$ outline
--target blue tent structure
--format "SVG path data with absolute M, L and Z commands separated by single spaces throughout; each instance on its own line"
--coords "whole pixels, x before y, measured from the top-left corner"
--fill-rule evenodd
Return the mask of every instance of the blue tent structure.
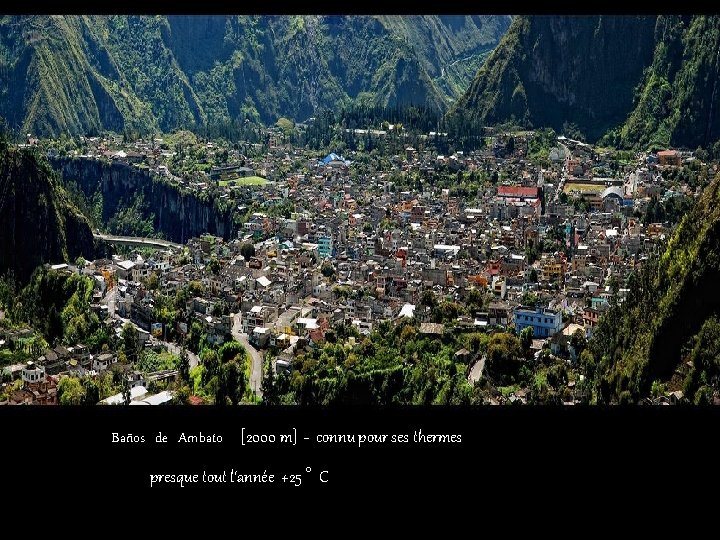
M 326 156 L 326 157 L 319 161 L 322 165 L 326 165 L 331 162 L 334 161 L 341 161 L 345 163 L 345 164 L 349 164 L 349 161 L 347 160 L 342 156 L 338 155 L 335 153 L 331 153 Z
M 329 162 L 334 161 L 345 160 L 341 157 L 334 153 L 331 153 L 321 160 L 322 165 L 327 165 Z

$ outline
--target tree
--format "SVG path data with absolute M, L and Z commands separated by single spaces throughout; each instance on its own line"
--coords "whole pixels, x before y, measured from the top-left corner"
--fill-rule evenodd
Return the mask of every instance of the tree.
M 268 359 L 265 366 L 264 373 L 261 385 L 261 389 L 263 396 L 262 405 L 278 405 L 280 402 L 279 395 L 277 391 L 275 380 L 275 371 L 272 360 Z
M 130 383 L 127 377 L 123 375 L 122 384 L 122 388 L 123 404 L 126 406 L 130 405 L 131 399 L 131 394 Z
M 482 309 L 483 301 L 483 296 L 480 290 L 473 288 L 468 293 L 466 300 L 467 305 L 474 309 L 478 310 Z
M 244 360 L 245 356 L 245 350 L 243 346 L 238 342 L 233 340 L 225 343 L 221 346 L 218 352 L 219 357 L 221 362 L 224 363 L 234 360 Z
M 189 399 L 191 395 L 191 390 L 188 384 L 183 384 L 177 387 L 174 395 L 172 401 L 172 405 L 186 405 L 189 403 Z
M 250 258 L 254 257 L 256 253 L 255 246 L 250 242 L 244 242 L 240 248 L 240 253 L 247 262 Z
M 82 381 L 82 385 L 84 389 L 85 394 L 82 401 L 82 404 L 87 405 L 96 405 L 100 400 L 100 391 L 99 387 L 93 379 L 89 377 L 85 377 Z
M 527 353 L 530 349 L 532 343 L 534 332 L 532 327 L 529 326 L 522 329 L 520 333 L 520 340 L 523 350 Z
M 238 405 L 242 399 L 247 386 L 247 379 L 244 372 L 243 365 L 234 360 L 221 366 L 218 378 L 215 400 L 217 405 L 224 405 L 228 399 L 234 405 Z
M 216 351 L 211 349 L 204 349 L 201 353 L 200 358 L 204 367 L 202 374 L 202 384 L 206 386 L 211 379 L 219 374 L 220 360 Z
M 213 256 L 208 264 L 208 270 L 215 275 L 219 274 L 221 267 L 220 263 L 217 258 Z
M 132 363 L 138 359 L 139 343 L 139 334 L 137 328 L 131 323 L 126 323 L 123 327 L 121 334 L 122 345 L 126 356 Z
M 537 283 L 538 281 L 538 277 L 536 269 L 534 267 L 530 269 L 529 278 L 529 282 L 533 283 Z
M 487 368 L 490 373 L 499 378 L 500 382 L 512 384 L 516 382 L 522 365 L 522 347 L 519 339 L 515 336 L 509 333 L 497 333 L 490 338 L 487 349 Z
M 185 345 L 183 343 L 181 350 L 179 365 L 178 367 L 180 378 L 184 381 L 189 382 L 189 373 L 190 367 L 189 356 L 186 349 Z
M 156 273 L 151 273 L 146 280 L 145 285 L 148 290 L 157 290 L 159 285 L 159 279 Z
M 335 275 L 335 269 L 333 265 L 328 261 L 324 261 L 321 267 L 321 272 L 326 278 L 330 278 Z
M 46 336 L 48 343 L 53 344 L 58 340 L 62 338 L 64 334 L 64 324 L 61 316 L 57 310 L 55 304 L 53 304 L 48 311 Z
M 421 305 L 427 306 L 433 309 L 437 304 L 435 293 L 431 289 L 427 289 L 422 293 L 421 300 Z
M 585 333 L 582 329 L 578 328 L 572 335 L 570 341 L 571 345 L 575 351 L 577 357 L 579 357 L 587 347 L 587 341 Z
M 61 378 L 57 388 L 58 398 L 60 405 L 78 405 L 82 404 L 85 397 L 85 390 L 80 382 L 80 380 L 74 377 L 67 376 Z
M 539 301 L 538 296 L 534 293 L 528 291 L 524 293 L 521 299 L 521 303 L 525 306 L 535 306 Z

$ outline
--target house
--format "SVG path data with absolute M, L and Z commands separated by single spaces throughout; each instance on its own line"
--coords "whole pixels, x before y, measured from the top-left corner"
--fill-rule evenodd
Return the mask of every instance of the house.
M 21 374 L 23 387 L 10 395 L 7 403 L 13 405 L 27 405 L 31 404 L 48 405 L 57 404 L 57 382 L 54 377 L 46 375 L 44 366 L 37 364 L 30 360 L 22 369 Z
M 678 166 L 681 165 L 681 156 L 679 151 L 673 150 L 665 150 L 657 152 L 657 156 L 659 165 L 674 165 Z
M 515 327 L 518 334 L 525 328 L 529 327 L 533 328 L 533 336 L 537 338 L 545 338 L 553 335 L 561 330 L 562 324 L 562 316 L 560 312 L 539 308 L 534 308 L 520 306 L 514 310 Z
M 421 323 L 419 331 L 420 331 L 420 334 L 429 335 L 442 336 L 444 332 L 444 325 L 437 323 Z
M 116 274 L 119 279 L 127 280 L 131 275 L 132 270 L 136 264 L 134 262 L 127 260 L 121 262 L 116 263 Z
M 585 307 L 583 314 L 583 322 L 586 329 L 588 335 L 591 335 L 593 330 L 597 325 L 602 314 L 601 305 L 597 305 L 597 307 Z
M 109 353 L 103 353 L 105 354 L 100 354 L 93 357 L 92 364 L 91 366 L 93 371 L 95 371 L 99 373 L 109 369 L 111 365 L 117 361 L 116 357 Z

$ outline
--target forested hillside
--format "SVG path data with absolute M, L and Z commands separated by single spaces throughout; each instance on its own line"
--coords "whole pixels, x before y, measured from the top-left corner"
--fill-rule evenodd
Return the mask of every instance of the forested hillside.
M 626 147 L 663 147 L 712 148 L 720 137 L 720 96 L 717 90 L 720 79 L 720 17 L 714 16 L 524 16 L 515 18 L 508 32 L 480 70 L 468 91 L 457 103 L 449 116 L 450 124 L 455 130 L 507 122 L 526 127 L 551 127 L 569 135 Z
M 282 116 L 302 121 L 321 108 L 336 108 L 353 103 L 384 106 L 412 104 L 442 111 L 465 90 L 481 62 L 506 30 L 511 19 L 502 16 L 137 16 L 5 16 L 0 18 L 0 113 L 13 129 L 43 135 L 90 133 L 105 130 L 144 132 L 180 128 L 206 129 L 218 125 L 260 121 L 272 123 Z

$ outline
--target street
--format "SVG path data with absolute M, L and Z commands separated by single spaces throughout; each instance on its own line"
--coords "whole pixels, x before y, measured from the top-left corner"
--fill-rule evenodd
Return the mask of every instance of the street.
M 483 373 L 486 360 L 486 356 L 484 354 L 472 367 L 470 371 L 468 379 L 471 384 L 477 383 L 481 378 Z
M 159 340 L 155 338 L 151 338 L 152 340 L 157 342 L 165 346 L 170 353 L 175 354 L 179 356 L 181 355 L 182 347 L 174 343 Z M 189 363 L 190 369 L 191 369 L 199 364 L 199 357 L 194 353 L 186 348 L 186 352 L 188 356 Z
M 241 327 L 240 314 L 234 314 L 233 319 L 232 335 L 235 339 L 240 342 L 247 351 L 250 356 L 251 360 L 250 388 L 254 390 L 259 397 L 262 397 L 261 383 L 262 381 L 262 369 L 263 361 L 262 354 L 253 347 L 247 340 L 247 335 L 241 332 Z

